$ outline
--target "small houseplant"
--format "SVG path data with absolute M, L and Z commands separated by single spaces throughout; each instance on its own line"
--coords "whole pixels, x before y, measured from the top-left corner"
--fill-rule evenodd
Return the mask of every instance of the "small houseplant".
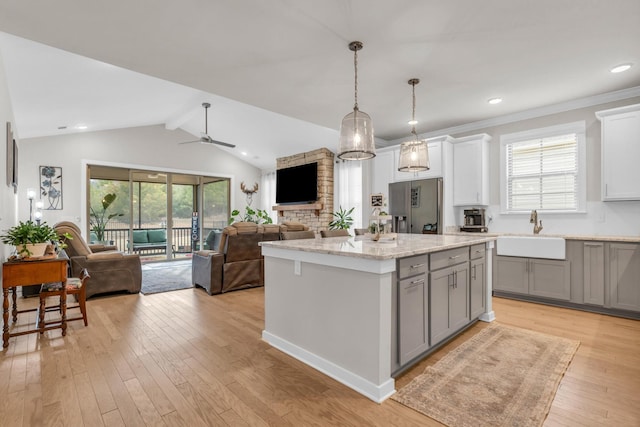
M 245 206 L 245 213 L 241 214 L 239 210 L 235 209 L 231 212 L 231 217 L 229 220 L 228 224 L 231 224 L 237 221 L 252 222 L 259 224 L 272 224 L 273 222 L 271 218 L 268 214 L 266 210 L 256 209 L 251 208 L 250 206 Z
M 0 235 L 0 239 L 3 243 L 13 245 L 20 256 L 24 258 L 32 256 L 42 256 L 45 252 L 47 246 L 52 243 L 57 244 L 61 241 L 55 230 L 44 222 L 38 225 L 30 220 L 25 222 L 20 221 L 19 224 L 6 230 L 5 234 Z
M 353 218 L 351 216 L 355 208 L 353 207 L 347 211 L 340 206 L 338 211 L 334 212 L 333 215 L 335 219 L 329 223 L 329 229 L 332 230 L 340 229 L 344 229 L 348 230 L 352 226 L 353 222 Z
M 96 212 L 91 206 L 90 211 L 90 223 L 91 229 L 96 235 L 97 240 L 104 243 L 104 235 L 107 224 L 112 218 L 117 217 L 124 216 L 124 213 L 112 213 L 107 215 L 107 210 L 118 196 L 114 193 L 108 193 L 103 198 L 101 202 L 102 208 L 101 212 Z

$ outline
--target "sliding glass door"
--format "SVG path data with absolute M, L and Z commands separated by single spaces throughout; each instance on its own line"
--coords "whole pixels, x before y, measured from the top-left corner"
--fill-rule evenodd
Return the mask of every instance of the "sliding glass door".
M 193 250 L 208 248 L 207 237 L 214 235 L 213 230 L 221 230 L 226 224 L 229 214 L 229 179 L 185 174 L 89 165 L 88 170 L 89 183 L 88 187 L 89 235 L 94 243 L 99 240 L 116 245 L 119 250 L 141 254 L 143 261 L 171 259 L 190 256 Z M 194 233 L 192 224 L 198 224 Z M 104 200 L 110 201 L 105 209 Z M 99 224 L 102 220 L 102 234 Z

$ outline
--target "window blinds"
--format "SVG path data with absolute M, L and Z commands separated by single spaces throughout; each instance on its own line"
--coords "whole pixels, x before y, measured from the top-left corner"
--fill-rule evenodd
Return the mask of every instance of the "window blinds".
M 508 209 L 513 211 L 534 209 L 551 211 L 555 210 L 560 211 L 577 210 L 578 198 L 578 143 L 576 133 L 510 143 L 506 145 L 507 163 L 507 201 Z

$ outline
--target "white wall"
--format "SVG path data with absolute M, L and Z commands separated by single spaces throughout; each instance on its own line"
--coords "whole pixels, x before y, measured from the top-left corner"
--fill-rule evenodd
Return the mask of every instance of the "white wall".
M 13 188 L 6 185 L 6 123 L 11 121 L 14 132 L 14 138 L 18 141 L 18 136 L 15 130 L 13 112 L 6 80 L 4 64 L 0 54 L 0 140 L 2 143 L 0 145 L 0 233 L 14 225 L 16 221 L 16 196 L 14 195 Z M 0 261 L 4 262 L 9 256 L 12 247 L 0 243 Z
M 492 136 L 490 144 L 490 205 L 487 209 L 487 216 L 494 219 L 488 224 L 490 232 L 531 233 L 533 225 L 529 223 L 529 214 L 500 214 L 500 135 L 583 120 L 586 121 L 587 171 L 587 212 L 580 214 L 538 214 L 544 225 L 542 234 L 607 235 L 640 235 L 640 201 L 616 202 L 602 202 L 600 193 L 601 177 L 601 125 L 595 116 L 596 111 L 627 105 L 640 103 L 640 97 L 544 116 L 498 126 L 484 128 L 465 133 L 452 134 L 453 138 L 482 133 L 486 133 Z M 463 225 L 463 208 L 456 208 L 456 225 Z M 637 140 L 628 143 L 639 144 Z
M 180 146 L 179 142 L 194 139 L 193 136 L 181 130 L 169 131 L 161 125 L 151 126 L 104 131 L 72 134 L 53 137 L 32 138 L 22 140 L 20 150 L 18 217 L 23 220 L 29 217 L 29 206 L 25 190 L 30 187 L 39 188 L 39 166 L 47 165 L 61 167 L 63 176 L 62 188 L 63 196 L 63 210 L 47 210 L 43 212 L 43 220 L 52 225 L 59 221 L 68 220 L 78 223 L 84 231 L 86 223 L 85 212 L 86 194 L 86 172 L 84 164 L 99 164 L 227 177 L 231 178 L 231 208 L 243 209 L 246 204 L 245 194 L 240 191 L 240 184 L 243 180 L 248 186 L 261 182 L 261 170 L 214 146 L 195 143 Z M 256 203 L 260 204 L 260 197 L 254 197 L 254 208 Z

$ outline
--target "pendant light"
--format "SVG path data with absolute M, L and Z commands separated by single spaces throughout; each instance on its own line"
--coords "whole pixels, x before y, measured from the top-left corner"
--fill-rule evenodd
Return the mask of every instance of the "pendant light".
M 429 170 L 430 168 L 427 144 L 425 140 L 419 140 L 415 129 L 415 125 L 417 122 L 415 119 L 415 85 L 419 83 L 419 79 L 413 78 L 408 81 L 408 84 L 412 85 L 412 99 L 413 103 L 412 116 L 412 120 L 409 122 L 412 126 L 411 135 L 412 133 L 414 139 L 401 143 L 398 170 L 402 172 L 416 172 Z
M 343 118 L 341 126 L 339 144 L 337 158 L 345 160 L 365 160 L 375 157 L 375 146 L 373 129 L 370 116 L 366 113 L 359 110 L 358 106 L 357 97 L 358 93 L 357 88 L 357 52 L 362 49 L 363 45 L 360 41 L 354 41 L 349 44 L 349 49 L 354 52 L 355 86 L 355 100 L 353 112 L 349 113 Z

